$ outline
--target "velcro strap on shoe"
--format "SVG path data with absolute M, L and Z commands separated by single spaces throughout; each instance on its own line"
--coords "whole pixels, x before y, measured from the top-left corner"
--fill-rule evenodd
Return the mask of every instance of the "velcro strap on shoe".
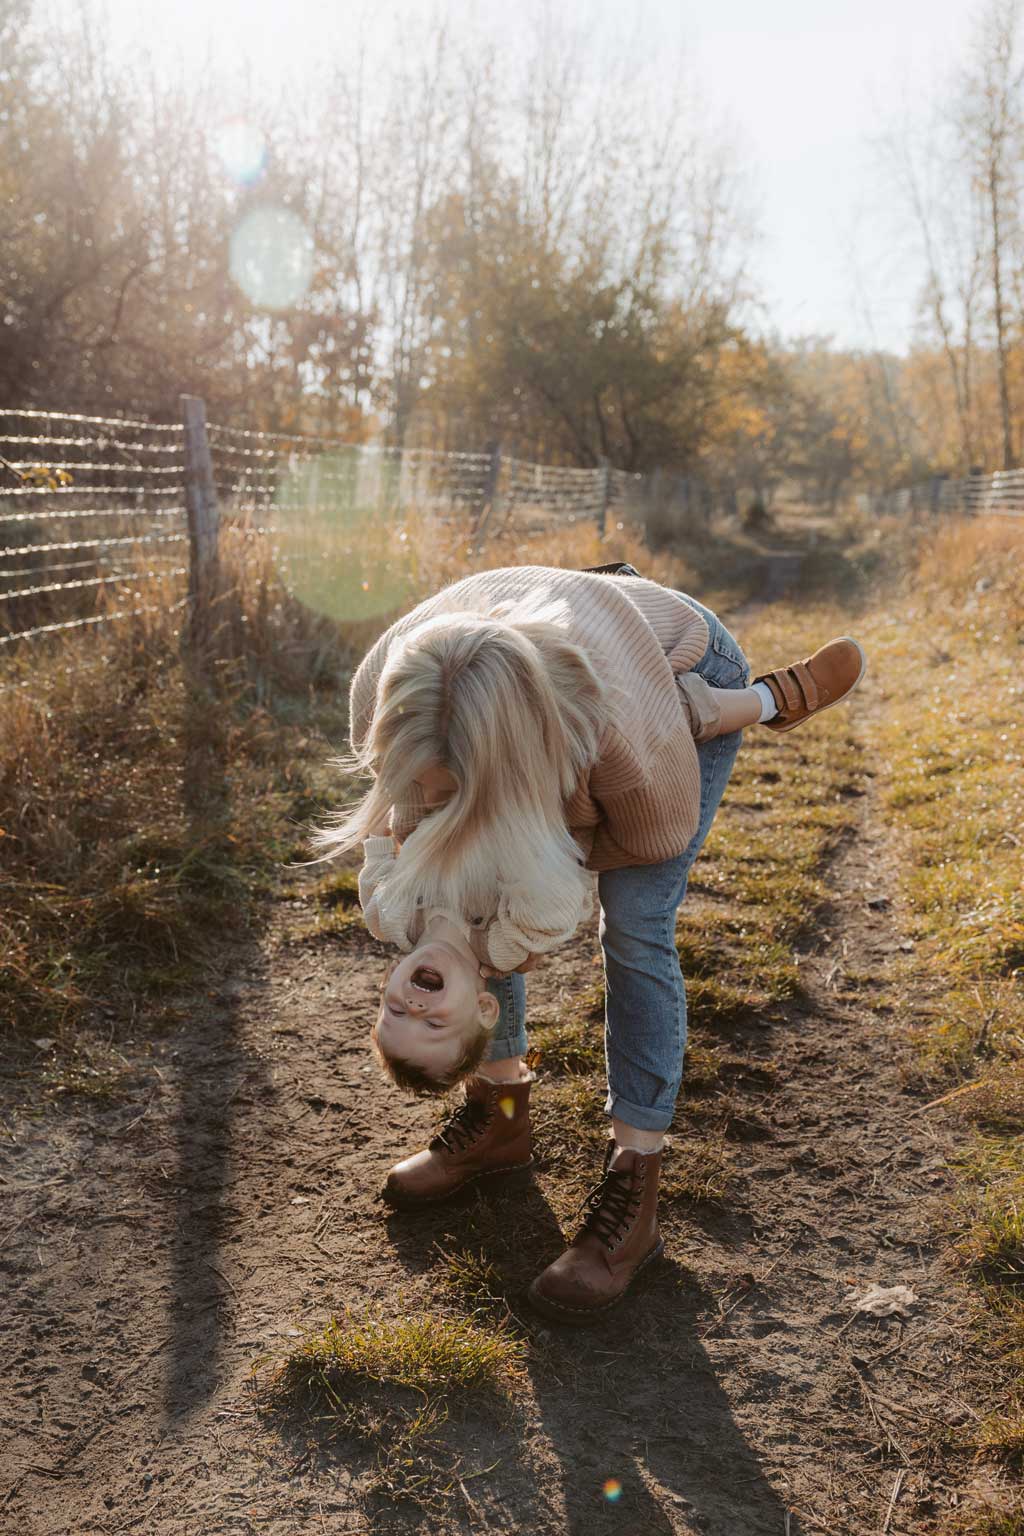
M 787 712 L 799 711 L 803 706 L 803 697 L 790 668 L 780 668 L 768 674 L 767 679 L 775 685 L 782 699 L 782 709 Z
M 809 712 L 816 710 L 820 702 L 818 689 L 814 679 L 806 663 L 800 662 L 790 669 L 799 685 Z

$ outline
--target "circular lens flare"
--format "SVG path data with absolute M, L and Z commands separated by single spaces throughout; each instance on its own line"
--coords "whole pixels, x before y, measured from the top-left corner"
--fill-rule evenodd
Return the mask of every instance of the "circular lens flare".
M 261 309 L 280 310 L 291 308 L 300 302 L 308 290 L 313 274 L 313 239 L 303 222 L 292 210 L 280 206 L 264 205 L 250 210 L 236 227 L 230 241 L 229 260 L 231 274 L 253 305 Z
M 604 1482 L 603 1489 L 603 1496 L 606 1501 L 612 1503 L 616 1502 L 620 1499 L 622 1492 L 622 1483 L 617 1479 L 613 1478 L 609 1478 Z
M 222 122 L 213 133 L 213 143 L 215 151 L 224 169 L 231 178 L 243 186 L 250 186 L 258 182 L 266 170 L 268 154 L 265 137 L 258 127 L 243 117 L 235 117 Z

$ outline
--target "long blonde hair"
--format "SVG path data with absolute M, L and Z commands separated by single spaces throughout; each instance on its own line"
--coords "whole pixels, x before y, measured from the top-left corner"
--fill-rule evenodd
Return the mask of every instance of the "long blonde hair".
M 542 929 L 547 910 L 553 932 L 564 926 L 564 910 L 590 883 L 581 851 L 566 825 L 563 805 L 596 759 L 606 716 L 606 691 L 586 653 L 566 636 L 570 613 L 565 604 L 532 601 L 498 604 L 485 613 L 455 612 L 437 615 L 395 641 L 379 677 L 373 719 L 362 743 L 336 765 L 374 778 L 369 791 L 351 810 L 332 813 L 311 840 L 327 859 L 352 849 L 383 824 L 390 807 L 424 805 L 414 780 L 430 766 L 441 763 L 455 779 L 456 788 L 446 804 L 423 814 L 387 878 L 386 904 L 448 908 L 464 916 L 493 912 L 498 881 L 528 890 L 531 920 Z

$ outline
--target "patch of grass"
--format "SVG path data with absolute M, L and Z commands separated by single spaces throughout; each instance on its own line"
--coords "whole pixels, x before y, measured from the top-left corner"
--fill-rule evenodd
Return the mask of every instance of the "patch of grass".
M 317 1437 L 347 1435 L 363 1443 L 375 1456 L 372 1489 L 392 1499 L 410 1501 L 427 1510 L 440 1511 L 456 1491 L 462 1467 L 460 1451 L 445 1431 L 450 1419 L 471 1408 L 498 1418 L 509 1416 L 524 1381 L 525 1345 L 499 1321 L 482 1326 L 470 1319 L 430 1315 L 387 1317 L 370 1309 L 360 1312 L 351 1309 L 330 1319 L 323 1329 L 308 1333 L 285 1360 L 279 1363 L 261 1397 L 262 1405 L 280 1420 L 303 1426 Z
M 720 1135 L 710 1134 L 696 1140 L 676 1135 L 664 1159 L 660 1195 L 668 1205 L 680 1201 L 693 1204 L 723 1203 L 732 1192 L 734 1173 L 732 1156 Z
M 1004 1353 L 1009 1365 L 1024 1363 L 1024 1166 L 1019 1135 L 1024 1127 L 1024 895 L 1020 878 L 1024 774 L 1021 662 L 1024 657 L 1024 577 L 1019 528 L 973 521 L 949 525 L 924 544 L 906 602 L 875 623 L 870 638 L 889 704 L 876 732 L 882 791 L 899 847 L 901 899 L 915 946 L 900 968 L 897 1013 L 915 1046 L 925 1089 L 943 1088 L 941 1113 L 956 1118 L 967 1133 L 949 1211 L 949 1254 L 972 1282 L 980 1328 L 990 1354 Z M 1000 1384 L 1010 1373 L 997 1373 L 980 1446 L 990 1454 L 1020 1461 L 1021 1403 Z M 977 1536 L 1020 1536 L 1022 1518 L 991 1511 L 950 1528 Z
M 1015 1136 L 1024 1131 L 1024 1062 L 1015 1062 L 970 1086 L 969 1092 L 961 1093 L 950 1108 L 961 1117 L 970 1121 L 984 1131 L 997 1132 L 1007 1136 Z M 976 1040 L 973 1049 L 977 1052 Z
M 311 893 L 312 899 L 325 908 L 331 910 L 338 908 L 349 910 L 359 908 L 358 869 L 343 868 L 333 870 L 318 882 Z
M 747 1017 L 769 1013 L 800 993 L 799 969 L 793 947 L 812 927 L 826 894 L 822 871 L 857 814 L 855 803 L 863 791 L 865 760 L 848 712 L 839 709 L 825 721 L 814 721 L 783 738 L 755 727 L 747 731 L 723 802 L 695 868 L 695 896 L 682 907 L 677 926 L 677 945 L 694 1021 L 727 1029 Z M 798 615 L 785 607 L 760 613 L 738 636 L 756 671 L 765 670 L 790 657 L 806 654 L 812 638 L 834 633 L 840 622 L 832 610 L 801 609 Z
M 446 1291 L 471 1313 L 508 1316 L 510 1312 L 508 1286 L 492 1261 L 482 1252 L 465 1247 L 448 1250 L 438 1248 L 441 1284 Z
M 966 1232 L 955 1241 L 954 1248 L 962 1262 L 978 1275 L 996 1283 L 1024 1286 L 1024 1179 L 1013 1179 L 985 1191 L 973 1209 L 971 1222 Z
M 953 1516 L 951 1522 L 943 1523 L 940 1529 L 940 1536 L 1024 1536 L 1024 1510 L 1000 1510 L 991 1507 Z
M 521 1373 L 523 1362 L 522 1344 L 494 1327 L 482 1328 L 466 1320 L 429 1316 L 386 1317 L 349 1310 L 330 1319 L 323 1329 L 306 1335 L 289 1357 L 276 1381 L 276 1389 L 282 1398 L 312 1396 L 324 1410 L 333 1408 L 360 1384 L 374 1382 L 446 1397 L 476 1390 L 506 1395 Z
M 593 1073 L 604 1068 L 604 1039 L 603 1030 L 605 1003 L 603 983 L 597 983 L 585 989 L 569 1002 L 553 1019 L 531 1026 L 528 1063 L 532 1069 L 540 1068 L 551 1074 L 568 1074 Z
M 691 1037 L 687 1043 L 685 1054 L 684 1080 L 687 1090 L 694 1092 L 707 1091 L 716 1087 L 721 1080 L 727 1055 L 722 1047 L 695 1042 Z
M 1016 1469 L 1024 1468 L 1024 1401 L 1018 1399 L 1007 1411 L 993 1415 L 986 1419 L 980 1427 L 978 1434 L 978 1446 Z

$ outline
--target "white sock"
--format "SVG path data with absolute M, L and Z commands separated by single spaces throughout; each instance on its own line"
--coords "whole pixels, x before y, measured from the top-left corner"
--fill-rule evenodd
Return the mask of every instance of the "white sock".
M 771 719 L 778 714 L 778 707 L 770 687 L 765 682 L 757 682 L 752 685 L 754 690 L 761 700 L 761 711 L 759 716 L 758 723 L 762 723 Z
M 643 1155 L 649 1155 L 653 1153 L 662 1151 L 664 1147 L 664 1137 L 656 1147 L 641 1147 L 635 1146 L 622 1142 L 616 1142 L 616 1147 L 618 1151 L 632 1150 Z

